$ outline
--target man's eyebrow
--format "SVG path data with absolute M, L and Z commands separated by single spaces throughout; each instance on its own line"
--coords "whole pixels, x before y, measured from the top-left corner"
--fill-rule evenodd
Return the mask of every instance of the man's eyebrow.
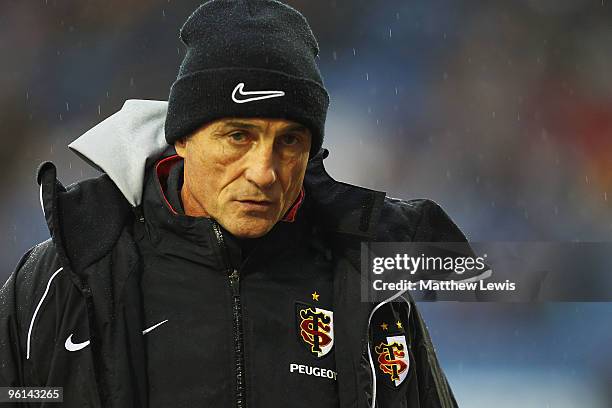
M 231 121 L 227 122 L 224 122 L 223 127 L 232 127 L 237 128 L 252 129 L 261 130 L 260 126 L 245 122 L 235 121 Z
M 281 129 L 282 132 L 302 131 L 306 131 L 307 130 L 306 126 L 299 124 L 291 124 Z
M 261 126 L 245 122 L 237 121 L 227 121 L 229 122 L 224 122 L 223 127 L 225 128 L 230 127 L 237 128 L 250 129 L 261 130 Z M 284 127 L 279 131 L 283 132 L 302 131 L 307 131 L 307 127 L 303 125 L 295 123 L 296 124 L 291 124 Z

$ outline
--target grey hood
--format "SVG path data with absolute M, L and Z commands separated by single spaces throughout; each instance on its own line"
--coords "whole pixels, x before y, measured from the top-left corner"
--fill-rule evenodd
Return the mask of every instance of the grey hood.
M 107 174 L 119 189 L 131 205 L 135 207 L 141 204 L 145 169 L 159 158 L 168 150 L 174 150 L 173 146 L 167 144 L 164 131 L 164 126 L 168 102 L 162 101 L 133 99 L 126 101 L 120 110 L 92 128 L 70 144 L 69 148 L 96 169 Z
M 142 203 L 143 188 L 146 170 L 159 159 L 175 152 L 174 146 L 166 143 L 164 128 L 168 102 L 164 101 L 142 100 L 127 100 L 119 111 L 95 126 L 69 145 L 70 149 L 95 168 L 107 175 L 132 207 L 139 207 Z M 361 237 L 373 238 L 385 196 L 384 192 L 376 191 L 335 181 L 325 170 L 323 161 L 328 155 L 327 149 L 322 149 L 309 162 L 303 184 L 308 188 L 311 201 L 318 208 L 319 220 L 331 230 L 350 234 Z

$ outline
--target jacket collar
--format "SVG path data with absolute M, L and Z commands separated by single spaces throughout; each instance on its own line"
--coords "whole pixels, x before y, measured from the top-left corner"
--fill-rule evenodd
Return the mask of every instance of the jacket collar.
M 130 206 L 115 185 L 106 174 L 65 187 L 57 178 L 55 165 L 50 162 L 44 162 L 38 167 L 37 180 L 40 186 L 40 199 L 43 212 L 56 249 L 65 269 L 69 270 L 77 286 L 83 287 L 82 279 L 78 275 L 90 265 L 110 251 L 117 241 L 131 213 Z
M 224 259 L 219 254 L 219 247 L 211 218 L 187 216 L 183 211 L 180 196 L 183 160 L 177 155 L 160 159 L 147 174 L 143 197 L 143 211 L 149 237 L 159 251 L 198 261 L 211 267 L 223 269 Z M 303 190 L 289 211 L 263 238 L 239 239 L 219 225 L 223 234 L 226 248 L 235 267 L 240 267 L 251 249 L 257 247 L 258 257 L 273 255 L 284 248 L 305 245 L 304 241 L 312 229 L 312 212 Z
M 102 176 L 65 187 L 57 179 L 55 166 L 50 162 L 42 163 L 38 171 L 38 181 L 41 186 L 41 201 L 51 234 L 57 246 L 63 248 L 65 262 L 70 264 L 77 273 L 109 252 L 116 241 L 130 214 L 135 213 L 138 217 L 140 212 L 146 171 L 161 158 L 176 154 L 174 148 L 166 143 L 164 129 L 167 101 L 128 100 L 119 111 L 91 129 L 69 145 L 70 149 L 95 168 L 104 172 Z M 336 181 L 325 170 L 323 162 L 330 152 L 323 148 L 309 161 L 304 183 L 304 191 L 325 231 L 360 240 L 373 240 L 385 195 L 384 193 Z
M 50 162 L 44 162 L 39 166 L 37 179 L 41 187 L 41 202 L 51 235 L 58 246 L 64 249 L 64 258 L 77 273 L 109 252 L 113 246 L 131 214 L 140 212 L 141 208 L 131 206 L 119 188 L 107 174 L 66 187 L 56 178 L 56 166 Z M 327 150 L 322 149 L 318 155 L 309 162 L 304 182 L 306 194 L 319 220 L 319 224 L 327 231 L 360 240 L 375 240 L 376 228 L 384 199 L 385 193 L 351 185 L 334 180 L 326 171 L 323 164 L 323 158 L 328 156 Z
M 330 155 L 328 149 L 321 149 L 317 155 L 309 161 L 304 183 L 306 194 L 312 196 L 315 207 L 325 229 L 333 233 L 345 234 L 355 238 L 359 238 L 363 240 L 375 240 L 376 229 L 386 194 L 382 192 L 360 187 L 337 181 L 328 174 L 322 161 Z
M 166 144 L 164 126 L 167 109 L 167 101 L 139 100 L 127 100 L 119 111 L 85 133 L 69 145 L 70 149 L 95 168 L 106 173 L 131 206 L 138 207 L 142 202 L 143 185 L 146 171 L 161 158 L 175 154 L 173 147 Z M 384 193 L 335 181 L 324 169 L 323 160 L 330 153 L 322 148 L 315 157 L 310 160 L 305 180 L 306 194 L 311 190 L 321 216 L 328 230 L 372 240 L 384 197 Z

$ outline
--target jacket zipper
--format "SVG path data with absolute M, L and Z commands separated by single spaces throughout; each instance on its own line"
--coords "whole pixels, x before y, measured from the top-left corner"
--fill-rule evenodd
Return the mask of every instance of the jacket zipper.
M 232 292 L 233 337 L 234 345 L 236 377 L 235 404 L 236 408 L 246 408 L 244 361 L 244 347 L 242 321 L 242 311 L 240 293 L 240 275 L 238 269 L 231 267 L 228 252 L 220 226 L 216 221 L 212 220 L 212 226 L 218 244 L 221 250 L 228 276 L 230 288 Z

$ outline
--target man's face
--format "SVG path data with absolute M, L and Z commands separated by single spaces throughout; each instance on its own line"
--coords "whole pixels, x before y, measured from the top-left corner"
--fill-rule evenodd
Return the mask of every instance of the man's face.
M 175 143 L 176 152 L 184 159 L 185 167 L 184 182 L 181 194 L 186 215 L 211 217 L 217 220 L 227 231 L 240 238 L 255 238 L 265 235 L 285 214 L 299 195 L 305 174 L 311 143 L 311 133 L 307 128 L 295 122 L 283 119 L 237 118 L 224 118 L 207 124 L 188 137 Z

